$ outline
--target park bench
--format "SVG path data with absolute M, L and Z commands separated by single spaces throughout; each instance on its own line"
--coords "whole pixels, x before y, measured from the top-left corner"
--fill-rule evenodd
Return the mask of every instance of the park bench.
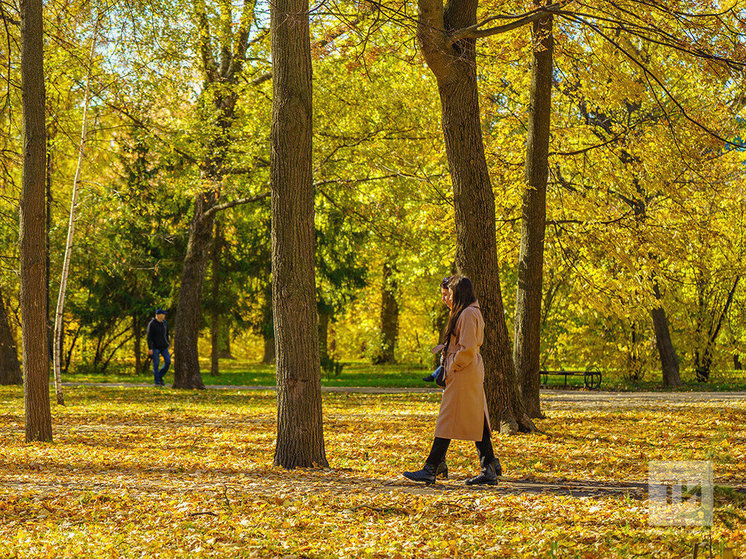
M 600 372 L 588 370 L 541 370 L 540 373 L 542 380 L 542 384 L 547 387 L 548 383 L 548 377 L 553 375 L 564 376 L 564 386 L 567 387 L 567 378 L 571 376 L 583 376 L 584 383 L 584 387 L 590 390 L 600 388 L 602 376 Z

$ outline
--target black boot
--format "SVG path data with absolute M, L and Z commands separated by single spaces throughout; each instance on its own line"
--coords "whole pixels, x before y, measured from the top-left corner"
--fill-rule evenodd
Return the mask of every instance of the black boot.
M 482 467 L 481 474 L 466 481 L 466 485 L 496 485 L 498 476 L 502 474 L 502 469 L 497 458 L 496 457 L 493 461 Z
M 415 472 L 403 472 L 404 477 L 413 481 L 420 481 L 424 482 L 428 485 L 435 483 L 437 475 L 443 474 L 447 479 L 447 467 L 444 462 L 441 462 L 437 468 L 431 464 L 425 462 L 423 469 Z

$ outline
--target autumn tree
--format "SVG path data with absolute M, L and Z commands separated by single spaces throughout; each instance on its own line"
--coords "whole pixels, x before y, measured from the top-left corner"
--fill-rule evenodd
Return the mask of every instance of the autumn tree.
M 227 203 L 219 204 L 222 181 L 229 172 L 228 153 L 231 129 L 236 119 L 236 105 L 239 99 L 238 81 L 245 64 L 250 30 L 254 22 L 255 0 L 245 0 L 237 24 L 235 26 L 231 2 L 219 1 L 220 16 L 215 37 L 212 33 L 205 0 L 196 0 L 192 10 L 198 37 L 196 47 L 201 59 L 201 67 L 204 84 L 201 100 L 206 117 L 206 129 L 204 155 L 199 162 L 202 185 L 194 195 L 192 216 L 186 253 L 182 270 L 174 329 L 173 349 L 175 354 L 174 377 L 174 388 L 205 388 L 200 371 L 197 345 L 201 322 L 202 287 L 209 257 L 215 216 Z M 212 49 L 218 45 L 217 57 Z
M 533 58 L 531 68 L 531 85 L 528 118 L 527 151 L 525 168 L 526 182 L 522 197 L 521 232 L 515 313 L 514 360 L 518 389 L 527 414 L 531 417 L 542 417 L 539 394 L 540 384 L 540 353 L 541 309 L 543 286 L 544 244 L 546 213 L 546 192 L 549 173 L 549 147 L 551 112 L 551 92 L 553 84 L 553 16 L 549 14 L 543 18 L 533 22 L 532 37 Z
M 273 102 L 271 136 L 272 242 L 272 294 L 277 366 L 277 440 L 274 463 L 284 468 L 326 466 L 322 421 L 319 357 L 314 277 L 314 192 L 312 172 L 312 95 L 310 37 L 307 0 L 279 0 L 272 3 L 270 15 L 273 73 Z
M 0 385 L 22 384 L 22 374 L 12 330 L 5 297 L 0 292 Z
M 40 295 L 46 293 L 47 279 L 46 247 L 45 150 L 45 102 L 43 46 L 44 42 L 42 6 L 42 0 L 21 0 L 21 31 L 22 45 L 21 62 L 23 109 L 23 171 L 20 216 L 21 298 L 26 441 L 52 441 L 52 430 L 49 391 L 49 364 L 46 298 Z

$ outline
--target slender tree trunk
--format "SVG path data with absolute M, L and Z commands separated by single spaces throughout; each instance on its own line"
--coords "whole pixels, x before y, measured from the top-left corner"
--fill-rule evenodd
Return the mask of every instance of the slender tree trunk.
M 198 346 L 202 289 L 213 231 L 214 213 L 205 213 L 216 204 L 216 195 L 215 189 L 196 194 L 194 205 L 194 214 L 191 221 L 189 239 L 180 285 L 177 311 L 174 326 L 174 381 L 173 388 L 205 389 L 199 365 Z
M 318 314 L 319 318 L 318 333 L 319 331 L 319 343 L 320 359 L 322 362 L 328 358 L 328 337 L 330 318 L 330 312 L 319 310 Z
M 740 359 L 740 355 L 734 352 L 733 357 L 733 364 L 734 370 L 739 370 L 737 371 L 743 370 L 743 365 Z
M 46 297 L 44 295 L 47 284 L 46 248 L 45 159 L 45 97 L 43 63 L 43 20 L 41 0 L 20 0 L 22 51 L 21 63 L 23 118 L 23 170 L 20 206 L 21 311 L 22 315 L 22 340 L 25 412 L 25 437 L 27 441 L 52 441 L 52 429 L 49 393 L 49 363 Z
M 552 15 L 550 15 L 533 23 L 533 55 L 527 145 L 526 170 L 526 187 L 523 191 L 520 252 L 519 257 L 515 316 L 514 361 L 519 392 L 527 414 L 531 417 L 544 418 L 540 404 L 540 346 L 546 204 L 546 191 L 549 168 L 548 154 L 550 135 L 553 52 Z
M 4 296 L 0 292 L 0 385 L 18 385 L 22 384 L 22 373 L 18 358 L 17 349 L 6 308 Z
M 382 292 L 382 301 L 380 319 L 380 353 L 374 360 L 376 364 L 391 363 L 396 363 L 395 350 L 398 336 L 399 320 L 398 289 L 397 281 L 395 275 L 396 271 L 396 267 L 388 263 L 384 263 L 383 269 Z
M 659 306 L 651 310 L 651 315 L 654 327 L 657 347 L 661 363 L 663 381 L 665 386 L 670 387 L 679 387 L 682 383 L 680 378 L 679 365 L 679 361 L 671 339 L 668 319 L 665 311 L 658 283 L 654 279 L 654 294 L 659 304 Z
M 220 281 L 220 261 L 223 238 L 220 220 L 216 220 L 214 225 L 215 229 L 213 243 L 211 259 L 212 275 L 212 306 L 210 326 L 211 338 L 211 368 L 210 372 L 211 376 L 219 376 L 220 338 L 220 315 L 218 307 L 219 305 Z
M 451 0 L 444 11 L 438 0 L 419 0 L 418 35 L 424 57 L 437 79 L 442 109 L 442 125 L 453 188 L 457 242 L 456 268 L 472 280 L 485 322 L 485 336 L 481 351 L 485 364 L 485 389 L 493 428 L 506 433 L 535 430 L 535 426 L 524 410 L 517 393 L 512 356 L 512 347 L 504 315 L 497 258 L 495 204 L 484 151 L 477 88 L 475 39 L 465 39 L 451 45 L 442 30 L 463 29 L 476 24 L 477 0 Z
M 65 405 L 61 381 L 61 364 L 63 316 L 67 284 L 69 273 L 74 237 L 77 206 L 78 188 L 84 155 L 88 124 L 88 110 L 90 102 L 90 85 L 99 19 L 97 17 L 94 29 L 90 51 L 85 90 L 80 142 L 78 148 L 78 158 L 73 181 L 69 215 L 68 230 L 59 290 L 54 322 L 54 338 L 53 361 L 56 399 L 59 405 Z
M 704 348 L 695 351 L 695 371 L 696 377 L 699 382 L 708 382 L 713 361 L 713 350 L 723 324 L 734 298 L 735 292 L 742 276 L 736 276 L 732 286 L 729 290 L 724 307 L 719 312 L 719 316 L 713 318 L 707 333 L 707 337 Z
M 46 202 L 46 228 L 45 232 L 46 258 L 46 269 L 51 271 L 51 257 L 49 248 L 50 244 L 50 234 L 52 226 L 52 211 L 53 205 L 52 190 L 52 186 L 54 163 L 54 156 L 52 147 L 54 134 L 56 133 L 56 122 L 53 120 L 50 124 L 47 134 L 46 139 L 45 178 Z M 49 315 L 51 307 L 50 301 L 51 296 L 50 276 L 48 272 L 47 276 L 45 294 L 47 313 L 47 331 L 50 358 L 53 356 L 54 346 L 54 322 Z
M 222 321 L 220 324 L 219 358 L 224 359 L 233 359 L 231 345 L 231 329 L 229 321 Z
M 308 0 L 277 0 L 270 4 L 273 78 L 273 108 L 271 132 L 272 294 L 277 361 L 277 440 L 274 463 L 285 468 L 327 466 L 324 446 L 320 381 L 321 376 L 317 332 L 318 320 L 316 311 L 314 249 L 314 190 L 312 180 L 312 77 L 308 7 Z
M 142 353 L 142 329 L 139 323 L 138 314 L 133 314 L 133 324 L 134 346 L 133 346 L 135 362 L 135 375 L 139 375 L 142 367 L 142 361 L 141 357 Z
M 262 307 L 262 318 L 261 331 L 264 347 L 262 364 L 270 364 L 274 362 L 276 357 L 275 352 L 274 319 L 272 308 L 272 285 L 269 283 L 264 293 L 264 301 Z

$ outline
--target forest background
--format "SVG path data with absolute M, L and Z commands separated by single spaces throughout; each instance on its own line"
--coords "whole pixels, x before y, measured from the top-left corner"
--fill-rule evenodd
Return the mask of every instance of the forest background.
M 219 183 L 205 251 L 206 276 L 199 299 L 200 357 L 225 357 L 270 362 L 273 358 L 270 241 L 269 160 L 271 81 L 268 4 L 259 3 L 151 1 L 141 2 L 52 1 L 45 5 L 49 282 L 47 300 L 57 300 L 83 121 L 87 122 L 61 352 L 64 373 L 145 370 L 144 330 L 156 307 L 167 308 L 173 326 L 192 220 L 205 185 Z M 661 378 L 652 313 L 663 308 L 685 380 L 740 370 L 746 341 L 746 293 L 744 249 L 744 108 L 746 101 L 743 66 L 715 60 L 621 34 L 608 41 L 588 27 L 557 18 L 554 30 L 554 60 L 540 360 L 544 368 L 591 367 L 631 379 Z M 429 367 L 444 315 L 437 288 L 442 277 L 455 271 L 455 224 L 435 80 L 416 46 L 416 6 L 402 2 L 357 4 L 326 2 L 312 7 L 312 47 L 314 70 L 314 176 L 316 191 L 316 281 L 322 363 L 330 372 L 342 361 L 402 362 Z M 508 331 L 513 327 L 533 43 L 528 26 L 478 44 L 478 74 L 483 135 L 496 204 L 498 257 Z M 19 333 L 18 214 L 21 168 L 20 33 L 16 5 L 3 0 L 0 72 L 3 77 L 1 116 L 0 333 L 4 371 L 11 371 Z M 716 30 L 681 16 L 681 37 L 708 42 L 713 53 L 736 51 L 746 27 Z M 480 5 L 484 14 L 525 12 L 522 2 Z M 638 3 L 640 20 L 656 21 L 656 7 Z M 602 22 L 614 7 L 581 6 Z M 204 172 L 219 159 L 220 177 Z M 239 65 L 230 54 L 244 49 Z

